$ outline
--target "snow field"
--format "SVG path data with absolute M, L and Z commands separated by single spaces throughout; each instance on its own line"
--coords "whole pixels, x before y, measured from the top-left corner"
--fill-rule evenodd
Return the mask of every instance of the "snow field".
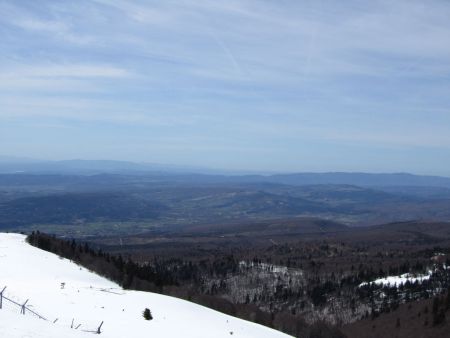
M 176 298 L 145 292 L 123 290 L 116 284 L 91 272 L 67 260 L 29 245 L 23 235 L 0 233 L 0 291 L 6 285 L 5 295 L 21 304 L 29 298 L 28 306 L 49 320 L 41 320 L 30 314 L 20 315 L 20 308 L 4 303 L 4 308 L 0 310 L 0 336 L 9 338 L 24 337 L 36 338 L 87 337 L 94 335 L 81 330 L 95 330 L 104 320 L 101 337 L 121 338 L 128 337 L 168 337 L 201 338 L 241 337 L 255 338 L 290 337 L 281 332 L 243 320 Z M 142 313 L 145 308 L 150 308 L 154 319 L 150 321 L 143 320 Z M 69 328 L 74 320 L 74 328 L 81 324 L 77 330 Z M 57 318 L 56 324 L 52 322 Z

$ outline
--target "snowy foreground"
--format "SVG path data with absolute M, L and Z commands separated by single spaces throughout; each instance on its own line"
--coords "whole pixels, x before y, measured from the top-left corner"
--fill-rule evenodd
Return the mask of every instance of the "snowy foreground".
M 22 305 L 29 298 L 28 307 L 48 320 L 43 320 L 26 311 L 25 315 L 20 314 L 20 307 L 3 299 L 3 307 L 0 311 L 0 337 L 14 338 L 19 337 L 41 338 L 82 337 L 92 337 L 96 334 L 86 331 L 95 331 L 103 320 L 101 337 L 159 337 L 208 338 L 233 337 L 253 337 L 257 338 L 276 337 L 290 337 L 282 333 L 250 322 L 235 318 L 195 304 L 175 298 L 152 293 L 133 291 L 125 291 L 116 284 L 53 254 L 41 250 L 26 244 L 24 235 L 0 233 L 0 290 L 7 286 L 4 295 Z M 154 319 L 150 321 L 144 320 L 142 313 L 145 308 L 150 308 Z

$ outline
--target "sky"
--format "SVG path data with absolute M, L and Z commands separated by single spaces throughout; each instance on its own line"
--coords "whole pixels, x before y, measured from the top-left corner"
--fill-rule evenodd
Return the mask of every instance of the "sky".
M 0 1 L 0 155 L 56 160 L 67 159 L 109 159 L 194 166 L 225 169 L 284 172 L 321 171 L 407 172 L 450 176 L 450 1 L 380 0 L 369 1 L 285 0 L 175 0 L 159 1 L 109 0 L 45 1 Z

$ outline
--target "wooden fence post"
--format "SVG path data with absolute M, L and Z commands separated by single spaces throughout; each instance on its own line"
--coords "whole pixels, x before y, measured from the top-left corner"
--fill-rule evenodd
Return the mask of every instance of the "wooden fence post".
M 101 332 L 101 328 L 103 324 L 103 320 L 97 330 L 97 334 L 100 334 Z
M 2 309 L 3 294 L 4 290 L 5 292 L 6 287 L 7 286 L 5 286 L 0 293 L 0 309 Z
M 21 305 L 21 314 L 25 315 L 25 309 L 26 309 L 25 305 L 27 304 L 28 300 L 29 299 L 27 299 L 24 304 Z

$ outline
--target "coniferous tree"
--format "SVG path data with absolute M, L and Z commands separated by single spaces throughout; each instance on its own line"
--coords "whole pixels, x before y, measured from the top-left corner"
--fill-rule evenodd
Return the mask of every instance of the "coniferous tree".
M 143 312 L 143 316 L 145 320 L 152 320 L 153 318 L 151 312 L 149 308 L 145 308 L 145 310 Z

